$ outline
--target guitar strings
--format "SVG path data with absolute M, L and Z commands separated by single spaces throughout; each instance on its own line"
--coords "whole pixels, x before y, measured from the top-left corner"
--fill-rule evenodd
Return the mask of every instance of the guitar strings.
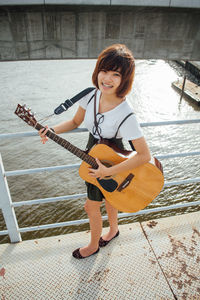
M 42 118 L 43 119 L 41 119 L 37 121 L 41 123 L 41 124 L 47 121 L 51 118 L 55 116 L 54 112 L 53 114 L 47 116 Z

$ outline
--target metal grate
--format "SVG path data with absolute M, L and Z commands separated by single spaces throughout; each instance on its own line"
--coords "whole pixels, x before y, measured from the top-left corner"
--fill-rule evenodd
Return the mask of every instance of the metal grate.
M 36 240 L 25 241 L 17 244 L 5 244 L 0 246 L 1 268 L 6 270 L 4 276 L 0 276 L 0 294 L 2 299 L 23 300 L 74 299 L 97 300 L 112 300 L 117 299 L 136 300 L 149 299 L 147 300 L 164 299 L 172 300 L 174 297 L 163 274 L 152 250 L 143 232 L 139 223 L 128 225 L 120 225 L 120 236 L 114 240 L 106 247 L 101 249 L 98 254 L 89 258 L 82 260 L 77 260 L 72 257 L 71 252 L 75 249 L 88 243 L 89 237 L 89 232 L 75 233 L 56 237 L 44 238 Z
M 158 220 L 142 223 L 145 232 L 158 261 L 172 289 L 178 299 L 182 299 L 189 300 L 187 299 L 200 300 L 200 212 L 185 215 L 160 219 Z

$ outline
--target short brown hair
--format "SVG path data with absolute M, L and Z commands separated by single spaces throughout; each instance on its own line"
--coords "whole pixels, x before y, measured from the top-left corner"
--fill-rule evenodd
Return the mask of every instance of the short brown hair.
M 135 65 L 134 58 L 132 53 L 125 45 L 121 44 L 115 44 L 108 47 L 100 53 L 100 54 L 96 63 L 96 64 L 92 77 L 93 84 L 98 88 L 99 88 L 98 83 L 98 73 L 102 70 L 111 71 L 109 70 L 116 71 L 120 70 L 119 71 L 122 77 L 122 79 L 121 83 L 116 92 L 117 97 L 125 97 L 130 91 L 131 90 L 134 77 L 135 69 Z

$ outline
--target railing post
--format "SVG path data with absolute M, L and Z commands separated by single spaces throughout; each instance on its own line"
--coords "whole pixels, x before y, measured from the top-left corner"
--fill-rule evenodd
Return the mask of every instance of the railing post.
M 15 213 L 14 209 L 12 206 L 12 201 L 7 181 L 5 174 L 2 158 L 0 153 L 0 207 L 2 210 L 4 218 L 7 228 L 11 243 L 14 243 L 22 241 Z

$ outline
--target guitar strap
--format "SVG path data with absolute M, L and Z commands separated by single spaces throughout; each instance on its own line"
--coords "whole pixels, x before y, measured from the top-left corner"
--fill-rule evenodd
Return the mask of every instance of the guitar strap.
M 71 99 L 67 99 L 64 103 L 62 103 L 54 110 L 54 114 L 58 115 L 64 112 L 65 111 L 69 110 L 67 109 L 69 108 L 78 101 L 85 96 L 95 89 L 95 87 L 90 87 L 88 88 L 87 88 L 82 91 L 76 95 L 72 98 Z
M 131 113 L 129 114 L 123 119 L 119 125 L 115 135 L 115 139 L 116 138 L 119 130 L 121 126 L 126 120 L 129 116 L 133 115 L 135 113 Z M 133 151 L 135 151 L 135 148 L 131 140 L 128 141 Z
M 102 138 L 99 132 L 99 130 L 97 121 L 96 116 L 96 97 L 97 91 L 96 89 L 94 96 L 94 124 L 96 128 L 96 132 L 98 133 L 100 140 L 102 140 Z

